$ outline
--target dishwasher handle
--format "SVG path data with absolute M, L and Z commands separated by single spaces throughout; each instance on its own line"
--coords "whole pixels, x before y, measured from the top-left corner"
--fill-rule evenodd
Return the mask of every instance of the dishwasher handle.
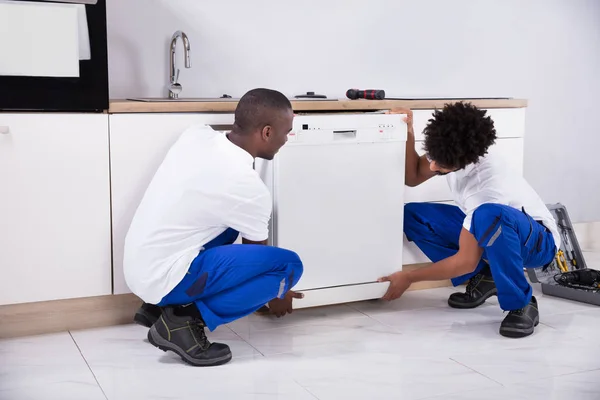
M 355 130 L 334 130 L 333 133 L 333 139 L 337 141 L 338 140 L 355 140 L 357 137 L 357 131 Z

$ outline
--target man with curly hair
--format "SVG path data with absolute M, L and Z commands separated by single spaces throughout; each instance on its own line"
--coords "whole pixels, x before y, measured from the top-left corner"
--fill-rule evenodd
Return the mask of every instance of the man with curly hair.
M 508 312 L 500 327 L 500 334 L 507 337 L 524 337 L 532 334 L 539 321 L 538 305 L 522 269 L 547 266 L 553 259 L 560 244 L 560 237 L 555 220 L 539 196 L 523 178 L 508 167 L 509 160 L 505 160 L 497 153 L 488 154 L 488 148 L 496 142 L 496 132 L 492 119 L 482 110 L 468 103 L 457 102 L 435 111 L 424 130 L 426 155 L 420 156 L 416 152 L 411 110 L 396 109 L 390 112 L 406 114 L 408 129 L 405 184 L 414 187 L 437 175 L 445 176 L 457 206 L 435 203 L 409 203 L 405 205 L 404 231 L 408 240 L 414 242 L 434 264 L 411 272 L 400 271 L 379 280 L 391 282 L 383 299 L 390 300 L 398 298 L 415 282 L 451 279 L 455 286 L 468 281 L 465 293 L 453 293 L 447 301 L 451 307 L 465 309 L 479 307 L 490 297 L 497 295 L 501 309 Z

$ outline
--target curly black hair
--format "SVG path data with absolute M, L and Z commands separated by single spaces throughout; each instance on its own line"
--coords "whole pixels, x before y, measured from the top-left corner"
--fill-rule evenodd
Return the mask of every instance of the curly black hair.
M 449 169 L 462 169 L 468 165 L 476 162 L 487 153 L 489 146 L 495 143 L 496 133 L 493 121 L 490 116 L 486 116 L 486 111 L 478 108 L 469 103 L 458 102 L 451 104 L 446 104 L 442 110 L 436 110 L 424 130 L 425 141 L 424 148 L 430 160 L 435 162 L 441 167 Z

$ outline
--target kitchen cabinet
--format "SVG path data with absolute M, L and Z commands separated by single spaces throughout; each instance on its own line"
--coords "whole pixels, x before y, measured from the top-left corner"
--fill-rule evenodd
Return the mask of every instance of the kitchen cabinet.
M 138 113 L 140 114 L 115 114 L 110 117 L 111 180 L 112 186 L 111 198 L 112 208 L 113 262 L 113 274 L 114 294 L 130 293 L 124 278 L 123 269 L 124 241 L 132 219 L 146 189 L 168 150 L 186 128 L 195 124 L 228 125 L 233 124 L 233 114 L 166 113 L 162 114 Z
M 133 114 L 113 114 L 110 118 L 110 140 L 112 195 L 113 275 L 114 294 L 130 293 L 123 276 L 123 247 L 126 234 L 136 209 L 153 175 L 170 147 L 184 130 L 192 124 L 228 125 L 233 123 L 233 114 L 185 113 L 137 113 Z M 524 109 L 491 109 L 487 111 L 494 120 L 498 136 L 496 143 L 489 152 L 499 152 L 507 158 L 509 168 L 514 168 L 522 174 L 523 161 Z M 404 202 L 424 201 L 453 203 L 445 178 L 437 177 L 415 188 L 405 187 Z M 427 262 L 427 257 L 404 237 L 402 248 L 402 264 L 406 265 Z M 423 154 L 422 146 L 424 138 L 422 131 L 434 110 L 415 110 L 414 117 L 418 153 Z
M 2 188 L 0 199 L 0 270 L 2 274 L 0 281 L 0 305 L 104 295 L 111 294 L 111 257 L 109 160 L 108 135 L 108 114 L 10 114 L 0 113 L 0 181 Z
M 107 320 L 123 322 L 123 309 L 134 303 L 131 296 L 102 297 L 80 300 L 85 297 L 130 293 L 123 276 L 123 245 L 132 217 L 152 177 L 172 144 L 187 127 L 194 124 L 229 125 L 233 123 L 234 102 L 179 102 L 149 103 L 124 101 L 112 101 L 109 114 L 19 113 L 0 113 L 0 182 L 2 189 L 0 200 L 0 306 L 63 299 L 80 299 L 73 302 L 46 303 L 44 307 L 52 308 L 57 315 L 55 326 L 84 327 L 91 320 L 103 321 L 102 312 L 107 313 L 105 304 L 121 304 Z M 401 169 L 405 151 L 395 148 L 398 170 L 392 164 L 373 169 L 373 163 L 344 162 L 344 157 L 331 160 L 329 173 L 349 167 L 352 174 L 364 174 L 368 168 L 382 173 L 365 187 L 347 188 L 343 180 L 336 180 L 345 199 L 354 197 L 345 190 L 365 191 L 359 196 L 367 196 L 376 180 L 388 178 L 391 202 L 398 203 L 398 209 L 388 215 L 397 222 L 393 234 L 397 236 L 399 246 L 391 251 L 402 258 L 386 264 L 415 264 L 429 261 L 415 246 L 404 239 L 400 217 L 403 203 L 413 201 L 452 202 L 445 179 L 436 178 L 418 188 L 403 187 Z M 498 151 L 506 156 L 508 168 L 514 168 L 522 173 L 526 100 L 473 100 L 478 107 L 507 107 L 487 109 L 498 131 L 498 141 L 490 151 Z M 385 267 L 378 267 L 369 274 L 353 271 L 340 286 L 323 287 L 334 283 L 330 275 L 306 274 L 304 288 L 314 287 L 302 303 L 304 307 L 379 297 L 383 286 L 375 282 L 362 284 L 359 291 L 355 282 L 376 279 Z M 442 107 L 441 102 L 347 101 L 337 102 L 294 101 L 298 115 L 319 115 L 350 111 L 354 114 L 397 107 L 413 108 L 417 147 L 421 154 L 424 137 L 422 132 L 435 107 Z M 304 253 L 311 242 L 302 243 L 302 231 L 285 226 L 295 216 L 289 213 L 273 216 L 272 223 L 279 232 L 282 246 L 286 244 L 285 236 L 296 235 Z M 322 206 L 323 225 L 332 219 L 326 208 L 337 207 L 333 215 L 351 214 L 348 204 L 329 196 L 320 203 L 316 198 L 312 207 Z M 294 168 L 311 169 L 312 159 L 289 158 L 281 165 L 292 174 L 301 173 Z M 86 323 L 78 324 L 79 313 L 68 308 L 80 308 L 83 303 L 92 311 Z M 276 209 L 289 207 L 289 196 L 275 196 Z M 37 324 L 36 333 L 49 328 L 44 319 L 27 323 L 28 328 Z M 267 169 L 264 180 L 274 179 L 272 169 Z M 344 129 L 339 137 L 345 138 L 353 133 Z M 375 208 L 375 218 L 382 218 L 381 210 Z M 313 190 L 308 195 L 318 197 L 319 190 Z M 321 164 L 331 154 L 321 154 Z M 375 207 L 380 203 L 370 200 L 368 206 Z M 14 319 L 25 320 L 18 311 Z M 88 304 L 99 304 L 103 311 Z M 388 224 L 382 230 L 392 231 Z

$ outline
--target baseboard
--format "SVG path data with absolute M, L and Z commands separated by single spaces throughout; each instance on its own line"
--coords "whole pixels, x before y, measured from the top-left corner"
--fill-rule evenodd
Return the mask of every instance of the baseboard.
M 579 223 L 573 224 L 576 236 L 582 251 L 600 251 L 600 221 L 595 221 L 593 222 Z
M 135 312 L 141 304 L 141 300 L 133 294 L 125 294 L 72 299 L 9 305 L 0 306 L 0 339 L 5 338 L 17 337 L 84 329 L 103 327 L 131 323 Z
M 113 326 L 131 323 L 135 312 L 142 302 L 138 297 L 132 294 L 124 294 L 41 302 L 29 303 L 0 306 L 0 339 L 85 329 Z M 422 282 L 412 285 L 409 290 L 420 290 L 447 286 L 451 286 L 450 281 L 442 281 L 438 282 Z M 403 270 L 413 270 L 428 265 L 429 263 L 403 266 Z

